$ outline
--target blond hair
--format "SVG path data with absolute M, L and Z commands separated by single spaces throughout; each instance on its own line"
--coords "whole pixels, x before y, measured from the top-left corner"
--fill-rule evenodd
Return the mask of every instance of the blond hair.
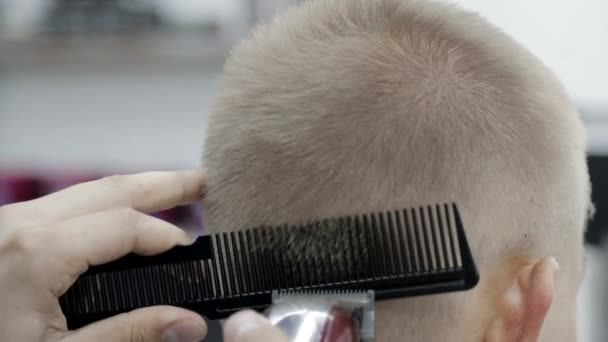
M 573 308 L 582 270 L 582 241 L 589 196 L 583 128 L 578 113 L 554 75 L 529 52 L 479 16 L 447 4 L 413 0 L 316 0 L 292 9 L 267 24 L 260 26 L 230 54 L 220 81 L 218 94 L 209 122 L 203 165 L 208 169 L 208 193 L 205 201 L 207 222 L 211 230 L 233 230 L 239 228 L 453 201 L 458 202 L 483 281 L 484 273 L 510 256 L 535 257 L 553 254 L 560 263 L 555 306 Z M 403 301 L 407 304 L 391 311 L 401 330 L 413 337 L 412 341 L 449 339 L 449 329 L 430 329 L 424 321 L 456 327 L 458 311 L 466 303 L 467 293 Z M 566 324 L 563 317 L 551 311 L 548 324 Z

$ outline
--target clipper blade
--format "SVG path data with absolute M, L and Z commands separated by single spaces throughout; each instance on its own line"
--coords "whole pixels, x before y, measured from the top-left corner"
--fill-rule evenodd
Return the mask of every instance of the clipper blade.
M 337 341 L 352 342 L 373 342 L 375 333 L 374 324 L 375 319 L 374 308 L 374 291 L 273 291 L 273 304 L 267 314 L 271 322 L 285 333 L 290 340 L 300 340 L 303 336 L 307 336 L 303 341 L 310 342 L 333 342 Z

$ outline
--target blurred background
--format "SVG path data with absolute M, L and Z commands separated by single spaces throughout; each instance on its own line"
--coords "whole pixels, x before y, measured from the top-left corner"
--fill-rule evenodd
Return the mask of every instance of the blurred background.
M 246 35 L 255 23 L 271 18 L 276 12 L 300 1 L 294 0 L 0 0 L 0 204 L 30 199 L 78 182 L 115 173 L 128 173 L 149 170 L 199 167 L 207 115 L 214 92 L 215 80 L 231 47 Z M 589 270 L 581 295 L 581 342 L 608 341 L 603 318 L 608 314 L 608 252 L 603 237 L 608 225 L 608 181 L 601 175 L 608 175 L 608 23 L 608 3 L 604 0 L 461 0 L 456 2 L 467 8 L 478 11 L 529 48 L 558 74 L 575 100 L 583 114 L 588 133 L 589 156 L 597 213 L 587 235 Z M 200 209 L 194 205 L 157 214 L 196 233 L 202 232 Z

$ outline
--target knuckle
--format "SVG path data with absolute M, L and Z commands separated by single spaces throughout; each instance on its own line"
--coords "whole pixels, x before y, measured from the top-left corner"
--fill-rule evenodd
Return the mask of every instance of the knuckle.
M 149 340 L 149 334 L 146 328 L 140 324 L 135 323 L 136 320 L 132 312 L 130 312 L 125 314 L 127 322 L 131 322 L 131 324 L 126 324 L 125 327 L 126 331 L 124 335 L 128 337 L 128 342 L 145 342 Z
M 40 252 L 40 243 L 38 234 L 36 229 L 32 228 L 14 229 L 5 236 L 0 243 L 0 255 L 7 255 L 19 258 L 25 258 L 34 256 Z
M 134 179 L 132 183 L 131 182 L 129 190 L 131 193 L 131 197 L 133 202 L 138 202 L 147 198 L 151 195 L 151 191 L 140 181 L 136 179 Z
M 116 209 L 116 213 L 121 221 L 130 226 L 135 225 L 140 221 L 143 214 L 132 208 L 126 207 L 122 208 Z
M 129 186 L 129 184 L 128 177 L 124 175 L 111 175 L 113 176 L 108 176 L 101 179 L 100 183 L 112 190 L 121 189 L 122 189 Z
M 136 202 L 140 199 L 145 198 L 149 195 L 149 192 L 141 181 L 136 176 L 130 175 L 113 175 L 101 179 L 101 183 L 105 185 L 109 189 L 112 191 L 119 191 L 122 193 L 128 193 L 131 200 L 131 202 Z
M 44 218 L 44 214 L 38 212 L 35 207 L 30 207 L 28 215 L 24 215 L 24 202 L 18 202 L 16 203 L 0 206 L 0 233 L 9 229 L 13 229 L 17 227 L 31 226 L 35 222 L 40 220 Z
M 129 331 L 128 335 L 129 337 L 129 342 L 146 342 L 147 338 L 145 330 L 141 327 L 135 326 L 131 326 L 127 328 Z
M 0 233 L 6 232 L 7 230 L 20 228 L 26 228 L 39 226 L 45 222 L 51 221 L 48 210 L 42 206 L 35 204 L 35 200 L 33 201 L 18 202 L 2 206 L 0 206 Z

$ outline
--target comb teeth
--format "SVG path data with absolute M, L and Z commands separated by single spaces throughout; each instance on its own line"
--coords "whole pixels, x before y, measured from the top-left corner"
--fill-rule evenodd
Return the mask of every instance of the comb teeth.
M 475 285 L 478 277 L 456 206 L 444 204 L 323 220 L 296 226 L 264 227 L 243 231 L 223 233 L 202 237 L 191 247 L 179 247 L 163 255 L 152 257 L 129 256 L 109 264 L 90 268 L 61 299 L 62 308 L 72 328 L 118 313 L 149 305 L 177 305 L 194 310 L 213 318 L 224 318 L 236 310 L 246 308 L 262 308 L 270 304 L 273 290 L 288 291 L 374 290 L 376 299 L 382 299 L 467 289 Z
M 458 243 L 454 212 L 449 205 L 438 205 L 419 208 L 393 211 L 323 221 L 322 225 L 323 233 L 312 225 L 297 232 L 294 227 L 277 230 L 256 250 L 271 260 L 274 274 L 285 274 L 285 278 L 278 279 L 270 285 L 276 288 L 305 288 L 310 284 L 341 284 L 373 279 L 396 278 L 411 275 L 440 272 L 446 270 L 457 270 L 463 266 Z
M 374 291 L 356 290 L 313 290 L 309 291 L 301 290 L 282 290 L 280 291 L 273 291 L 272 294 L 273 302 L 278 302 L 285 298 L 303 298 L 305 299 L 313 297 L 320 297 L 343 298 L 349 299 L 356 298 L 363 298 L 370 299 L 373 303 L 374 295 Z

